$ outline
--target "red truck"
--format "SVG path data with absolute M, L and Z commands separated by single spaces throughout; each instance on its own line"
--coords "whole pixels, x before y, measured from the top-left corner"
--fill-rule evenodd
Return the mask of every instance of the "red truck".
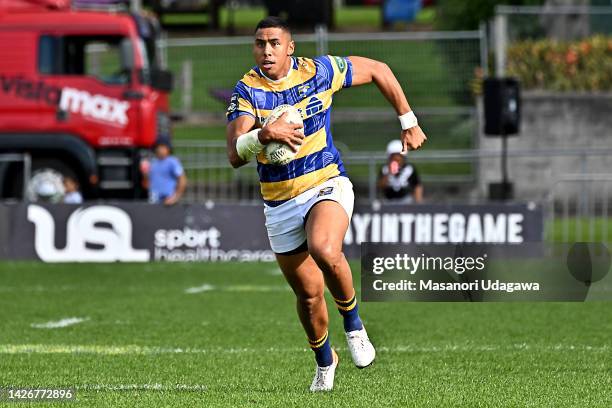
M 141 185 L 140 162 L 158 137 L 170 137 L 169 96 L 172 86 L 172 74 L 160 68 L 156 44 L 159 37 L 159 29 L 155 19 L 138 14 L 72 9 L 66 0 L 0 0 L 0 199 L 5 198 L 21 198 L 24 190 L 29 200 L 37 200 L 37 185 L 53 183 L 58 189 L 62 189 L 61 180 L 67 176 L 79 181 L 84 198 L 115 198 L 130 199 L 144 197 Z M 5 153 L 28 154 L 31 159 L 31 177 L 24 177 L 24 163 L 1 160 Z

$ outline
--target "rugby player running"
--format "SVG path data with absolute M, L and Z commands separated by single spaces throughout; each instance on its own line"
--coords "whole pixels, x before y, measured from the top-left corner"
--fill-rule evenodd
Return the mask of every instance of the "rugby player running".
M 269 240 L 281 270 L 297 298 L 297 312 L 315 356 L 317 367 L 310 391 L 328 391 L 332 389 L 339 356 L 331 347 L 328 331 L 328 315 L 324 295 L 325 284 L 331 293 L 342 316 L 349 350 L 354 363 L 359 368 L 367 367 L 375 359 L 375 350 L 360 318 L 350 267 L 342 251 L 343 240 L 353 211 L 354 194 L 338 151 L 334 146 L 330 131 L 330 112 L 333 93 L 341 89 L 374 82 L 399 116 L 404 151 L 419 148 L 426 139 L 394 74 L 385 63 L 358 56 L 343 57 L 323 56 L 312 59 L 293 56 L 295 46 L 289 27 L 278 17 L 268 17 L 257 23 L 253 51 L 256 65 L 236 84 L 227 113 L 227 148 L 229 161 L 235 169 L 256 158 Z M 297 152 L 295 159 L 284 166 L 267 163 L 262 151 L 269 142 L 285 143 Z M 280 119 L 261 127 L 265 120 L 276 106 L 290 104 L 300 111 L 304 125 L 289 124 L 283 120 L 286 113 Z

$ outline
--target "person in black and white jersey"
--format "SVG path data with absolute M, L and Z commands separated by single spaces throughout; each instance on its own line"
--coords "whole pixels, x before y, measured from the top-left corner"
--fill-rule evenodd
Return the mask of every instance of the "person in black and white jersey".
M 416 167 L 406 161 L 406 154 L 402 153 L 403 147 L 401 141 L 397 140 L 392 140 L 387 146 L 388 161 L 382 168 L 380 174 L 378 184 L 384 198 L 390 200 L 407 203 L 420 203 L 423 199 L 423 187 Z

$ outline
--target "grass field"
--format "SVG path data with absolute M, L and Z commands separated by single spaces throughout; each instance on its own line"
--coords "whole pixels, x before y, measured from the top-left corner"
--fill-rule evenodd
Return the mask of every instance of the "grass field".
M 612 323 L 609 303 L 504 303 L 498 304 L 362 303 L 362 315 L 379 352 L 376 363 L 371 367 L 360 371 L 352 366 L 342 335 L 340 320 L 335 310 L 331 314 L 331 337 L 341 359 L 334 392 L 326 395 L 311 395 L 307 390 L 314 371 L 314 361 L 294 312 L 293 297 L 274 264 L 181 264 L 49 265 L 28 262 L 0 263 L 0 386 L 77 387 L 77 406 L 96 407 L 252 406 L 257 407 L 319 406 L 538 407 L 608 407 L 612 405 Z M 45 323 L 76 317 L 84 321 L 62 328 L 43 328 Z

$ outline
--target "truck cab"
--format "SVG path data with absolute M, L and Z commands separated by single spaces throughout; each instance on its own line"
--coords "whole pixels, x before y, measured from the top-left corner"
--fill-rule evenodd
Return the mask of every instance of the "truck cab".
M 140 162 L 157 138 L 170 138 L 169 96 L 172 86 L 172 75 L 160 68 L 157 44 L 160 32 L 155 19 L 143 15 L 93 10 L 74 10 L 63 0 L 5 0 L 0 5 L 0 82 L 0 153 L 22 153 L 31 159 L 31 169 L 25 169 L 24 163 L 0 161 L 0 193 L 3 198 L 23 198 L 34 201 L 40 198 L 39 187 L 53 185 L 60 196 L 63 191 L 63 179 L 69 177 L 77 180 L 85 199 L 104 198 L 135 199 L 144 197 L 139 168 Z

